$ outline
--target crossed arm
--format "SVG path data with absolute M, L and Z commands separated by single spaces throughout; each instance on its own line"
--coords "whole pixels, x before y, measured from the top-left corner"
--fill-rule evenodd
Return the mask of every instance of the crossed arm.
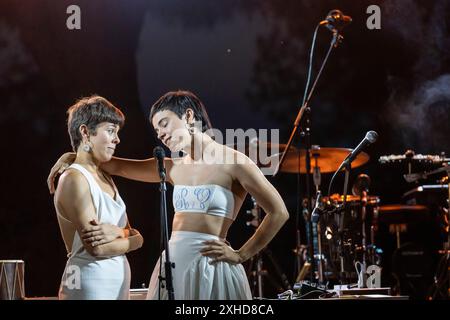
M 143 243 L 143 238 L 137 230 L 130 228 L 129 223 L 124 229 L 110 224 L 98 224 L 94 206 L 92 200 L 88 183 L 83 175 L 77 171 L 73 170 L 68 170 L 61 176 L 58 187 L 55 194 L 55 205 L 65 214 L 66 218 L 73 223 L 83 242 L 83 245 L 87 252 L 96 257 L 103 257 L 119 255 L 135 250 L 141 247 Z

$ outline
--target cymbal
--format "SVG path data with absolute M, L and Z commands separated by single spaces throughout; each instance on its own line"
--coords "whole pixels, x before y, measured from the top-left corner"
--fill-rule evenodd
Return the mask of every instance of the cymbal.
M 319 167 L 321 173 L 330 173 L 335 172 L 346 158 L 352 151 L 352 149 L 346 148 L 318 148 L 320 149 L 310 151 L 311 159 L 311 171 L 312 173 L 315 167 Z M 292 150 L 290 149 L 286 155 L 286 157 L 279 171 L 289 173 L 298 173 L 300 168 L 300 173 L 306 173 L 306 167 L 305 163 L 306 155 L 306 150 L 302 149 L 300 150 L 296 149 Z M 352 168 L 355 168 L 367 163 L 370 158 L 367 153 L 361 152 L 351 164 Z M 281 157 L 281 153 L 270 157 L 279 160 Z M 300 167 L 299 164 L 299 155 L 300 157 Z

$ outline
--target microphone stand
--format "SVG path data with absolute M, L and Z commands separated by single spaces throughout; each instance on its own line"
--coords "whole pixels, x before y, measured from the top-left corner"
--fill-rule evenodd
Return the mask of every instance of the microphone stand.
M 166 289 L 168 293 L 168 300 L 174 300 L 174 292 L 172 272 L 172 268 L 175 268 L 175 264 L 170 261 L 169 247 L 168 242 L 168 221 L 167 216 L 166 193 L 167 189 L 166 184 L 166 174 L 164 168 L 160 173 L 160 187 L 159 189 L 161 194 L 160 199 L 160 219 L 163 244 L 164 244 L 165 258 L 164 268 L 165 272 L 165 276 L 163 278 L 160 274 L 159 279 L 160 283 L 159 288 L 163 287 L 162 286 L 162 281 L 166 281 Z M 162 267 L 160 264 L 160 268 Z
M 306 202 L 307 216 L 306 227 L 308 231 L 308 237 L 310 261 L 311 265 L 310 274 L 310 280 L 314 282 L 315 274 L 314 242 L 313 229 L 311 219 L 312 205 L 312 197 L 310 185 L 310 180 L 312 179 L 311 170 L 311 159 L 310 155 L 311 145 L 311 120 L 310 116 L 311 110 L 308 105 L 314 92 L 319 79 L 331 53 L 332 49 L 337 47 L 343 38 L 340 34 L 338 30 L 334 28 L 332 31 L 333 33 L 333 37 L 328 50 L 306 100 L 303 101 L 303 104 L 300 109 L 294 122 L 294 127 L 292 131 L 286 147 L 282 154 L 281 158 L 273 175 L 275 177 L 279 171 L 283 163 L 297 131 L 304 114 L 306 114 L 305 126 L 304 130 L 300 133 L 300 137 L 305 138 L 306 154 L 305 152 L 306 182 L 306 196 L 307 204 Z M 296 253 L 298 251 L 302 244 L 297 243 Z M 320 25 L 320 24 L 316 27 L 316 32 Z M 299 241 L 300 236 L 295 238 Z M 297 232 L 299 228 L 297 224 Z M 300 151 L 299 153 L 299 159 L 300 157 Z
M 343 194 L 343 203 L 341 209 L 339 213 L 339 226 L 340 248 L 340 262 L 341 280 L 341 284 L 345 284 L 344 283 L 346 279 L 345 266 L 344 261 L 345 263 L 344 254 L 345 256 L 344 235 L 344 221 L 347 204 L 348 185 L 351 168 L 351 162 L 347 161 L 344 161 L 343 167 L 345 171 L 344 187 Z

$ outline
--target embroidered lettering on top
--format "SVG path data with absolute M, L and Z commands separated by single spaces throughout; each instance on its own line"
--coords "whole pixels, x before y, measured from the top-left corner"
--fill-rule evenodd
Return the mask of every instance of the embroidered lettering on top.
M 206 207 L 207 203 L 210 199 L 212 194 L 211 188 L 198 187 L 193 189 L 191 194 L 188 188 L 180 188 L 175 192 L 174 196 L 175 202 L 174 206 L 177 211 L 184 210 L 203 210 L 207 209 Z
M 194 190 L 194 194 L 196 197 L 197 198 L 199 207 L 203 210 L 205 209 L 205 204 L 210 198 L 212 192 L 211 191 L 209 188 L 195 188 Z

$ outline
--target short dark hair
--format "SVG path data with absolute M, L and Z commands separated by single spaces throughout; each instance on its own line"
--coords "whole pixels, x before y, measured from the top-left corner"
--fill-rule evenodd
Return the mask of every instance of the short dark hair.
M 169 110 L 177 114 L 180 120 L 185 113 L 188 108 L 192 109 L 194 113 L 194 119 L 197 121 L 201 121 L 202 125 L 202 133 L 212 128 L 206 109 L 200 99 L 193 93 L 189 91 L 183 90 L 179 90 L 177 91 L 172 91 L 168 92 L 161 97 L 155 102 L 151 108 L 149 117 L 149 121 L 151 122 L 155 114 L 160 111 Z
M 79 129 L 81 125 L 85 124 L 92 135 L 96 135 L 96 130 L 98 125 L 103 122 L 109 122 L 117 125 L 121 128 L 123 127 L 125 120 L 124 114 L 108 100 L 98 95 L 93 95 L 88 97 L 84 97 L 79 100 L 67 110 L 68 118 L 67 123 L 68 127 L 68 131 L 71 141 L 72 149 L 76 152 L 82 140 L 82 137 Z

